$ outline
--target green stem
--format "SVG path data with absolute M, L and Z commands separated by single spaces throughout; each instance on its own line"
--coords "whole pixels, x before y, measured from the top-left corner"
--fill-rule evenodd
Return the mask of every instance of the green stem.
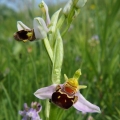
M 46 115 L 46 120 L 49 120 L 50 106 L 50 104 L 49 100 L 46 100 L 46 107 L 45 111 Z
M 49 120 L 62 120 L 63 113 L 65 113 L 65 110 L 61 108 L 60 108 L 55 105 L 51 103 L 51 107 L 50 112 Z
M 71 23 L 70 22 L 62 33 L 61 36 L 63 37 L 65 35 L 69 28 Z

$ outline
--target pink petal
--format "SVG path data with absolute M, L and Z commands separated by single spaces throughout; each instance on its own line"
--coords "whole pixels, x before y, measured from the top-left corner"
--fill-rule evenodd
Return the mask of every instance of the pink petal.
M 23 30 L 32 30 L 20 21 L 17 21 L 17 25 L 18 31 Z
M 34 93 L 35 96 L 40 99 L 50 99 L 53 93 L 54 92 L 57 85 L 55 84 L 53 84 L 53 85 L 39 89 Z
M 97 106 L 91 103 L 85 99 L 82 95 L 81 93 L 80 95 L 79 91 L 76 95 L 78 96 L 78 101 L 73 105 L 78 111 L 82 111 L 83 113 L 90 112 L 91 113 L 96 112 L 100 113 L 100 108 Z

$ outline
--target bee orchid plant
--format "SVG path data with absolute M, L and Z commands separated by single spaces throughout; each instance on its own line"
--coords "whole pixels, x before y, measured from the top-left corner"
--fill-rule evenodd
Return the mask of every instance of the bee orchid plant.
M 52 83 L 46 87 L 41 88 L 37 90 L 34 94 L 36 97 L 42 100 L 47 99 L 46 110 L 46 118 L 49 120 L 57 120 L 55 119 L 61 120 L 62 118 L 61 113 L 63 112 L 59 112 L 65 109 L 69 110 L 69 108 L 73 106 L 75 109 L 84 113 L 90 112 L 91 113 L 97 112 L 99 113 L 100 112 L 100 108 L 86 100 L 80 92 L 79 90 L 87 87 L 83 85 L 79 85 L 79 84 L 78 80 L 81 74 L 81 70 L 79 69 L 76 71 L 72 78 L 68 78 L 65 74 L 64 76 L 65 80 L 65 83 L 61 84 L 61 80 L 60 78 L 61 74 L 61 70 L 63 59 L 63 42 L 62 38 L 64 34 L 66 34 L 71 24 L 75 17 L 79 14 L 80 8 L 84 6 L 87 0 L 69 0 L 68 2 L 63 9 L 64 10 L 60 9 L 53 14 L 51 19 L 49 15 L 49 11 L 48 7 L 44 1 L 41 2 L 39 6 L 41 8 L 43 15 L 43 17 L 38 17 L 34 18 L 33 23 L 33 27 L 32 29 L 28 27 L 20 21 L 17 22 L 17 26 L 18 30 L 15 34 L 14 32 L 14 37 L 16 40 L 25 42 L 28 41 L 33 41 L 38 39 L 43 40 L 46 49 L 52 64 L 52 74 L 50 80 L 51 78 Z M 30 108 L 29 111 L 21 112 L 21 115 L 25 114 L 31 112 Z M 38 112 L 34 111 L 38 117 Z M 59 17 L 60 15 L 60 11 L 61 13 L 61 17 Z M 62 29 L 63 27 L 64 25 L 64 30 Z M 34 118 L 33 120 L 38 120 Z M 56 115 L 58 116 L 56 118 L 55 114 Z M 63 23 L 67 23 L 66 25 Z

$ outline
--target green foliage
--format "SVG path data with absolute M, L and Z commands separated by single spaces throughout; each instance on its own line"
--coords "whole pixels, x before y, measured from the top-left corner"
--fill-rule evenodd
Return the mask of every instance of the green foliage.
M 119 7 L 120 1 L 118 0 L 101 1 L 97 0 L 88 0 L 85 6 L 81 9 L 79 17 L 76 19 L 74 21 L 68 32 L 64 37 L 64 60 L 62 70 L 61 78 L 64 83 L 64 72 L 70 78 L 73 74 L 76 69 L 81 68 L 82 74 L 80 80 L 80 84 L 87 85 L 87 89 L 80 91 L 88 100 L 97 105 L 100 106 L 102 113 L 100 114 L 90 114 L 96 120 L 119 120 L 120 116 L 120 106 L 119 102 L 120 94 L 119 88 L 120 80 L 120 48 L 119 50 L 120 42 L 120 29 L 119 31 L 120 24 L 119 20 L 120 18 L 120 14 Z M 0 7 L 0 14 L 1 12 L 0 21 L 0 84 L 0 120 L 19 120 L 21 119 L 18 111 L 22 109 L 22 105 L 26 102 L 30 106 L 31 101 L 38 101 L 33 94 L 38 88 L 46 86 L 51 84 L 51 73 L 50 68 L 52 67 L 46 64 L 50 62 L 46 53 L 44 46 L 43 41 L 35 42 L 29 42 L 25 43 L 16 41 L 13 38 L 13 34 L 16 30 L 16 20 L 22 20 L 26 24 L 32 23 L 30 27 L 32 27 L 33 14 L 32 11 L 26 11 L 18 13 L 10 9 L 6 7 Z M 63 116 L 66 120 L 87 120 L 89 114 L 83 114 L 77 111 L 73 108 L 71 108 L 65 112 Z M 39 101 L 43 105 L 43 109 L 40 114 L 41 118 L 44 120 L 45 114 L 45 101 Z M 52 6 L 49 10 L 54 11 Z M 38 15 L 37 11 L 35 15 Z

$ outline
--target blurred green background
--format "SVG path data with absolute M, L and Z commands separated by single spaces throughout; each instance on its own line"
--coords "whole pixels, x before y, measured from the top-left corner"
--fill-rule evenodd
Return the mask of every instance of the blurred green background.
M 66 111 L 63 117 L 63 120 L 120 120 L 120 9 L 120 0 L 88 0 L 85 6 L 81 10 L 79 15 L 73 22 L 67 34 L 63 37 L 64 47 L 64 58 L 62 70 L 61 81 L 64 82 L 63 76 L 64 72 L 70 78 L 79 67 L 82 71 L 82 75 L 79 81 L 80 83 L 88 86 L 87 89 L 81 90 L 81 92 L 85 97 L 89 101 L 97 105 L 101 108 L 101 114 L 83 114 L 80 112 L 76 111 L 73 107 Z M 13 35 L 17 30 L 16 22 L 20 20 L 28 26 L 32 28 L 33 17 L 41 16 L 41 12 L 36 4 L 39 1 L 27 1 L 23 0 L 18 2 L 17 0 L 5 1 L 8 3 L 4 4 L 0 3 L 0 120 L 21 120 L 21 117 L 18 113 L 18 111 L 23 109 L 23 104 L 26 102 L 30 106 L 31 101 L 38 101 L 43 105 L 43 109 L 40 114 L 41 118 L 44 120 L 45 116 L 45 101 L 39 100 L 32 94 L 39 88 L 46 86 L 51 84 L 51 68 L 49 60 L 42 41 L 30 42 L 25 43 L 16 41 L 14 40 Z M 50 1 L 44 1 L 48 3 L 51 16 L 56 10 L 65 5 L 65 3 L 61 2 L 58 4 L 54 3 L 49 3 Z M 12 8 L 8 7 L 9 3 L 13 5 Z

